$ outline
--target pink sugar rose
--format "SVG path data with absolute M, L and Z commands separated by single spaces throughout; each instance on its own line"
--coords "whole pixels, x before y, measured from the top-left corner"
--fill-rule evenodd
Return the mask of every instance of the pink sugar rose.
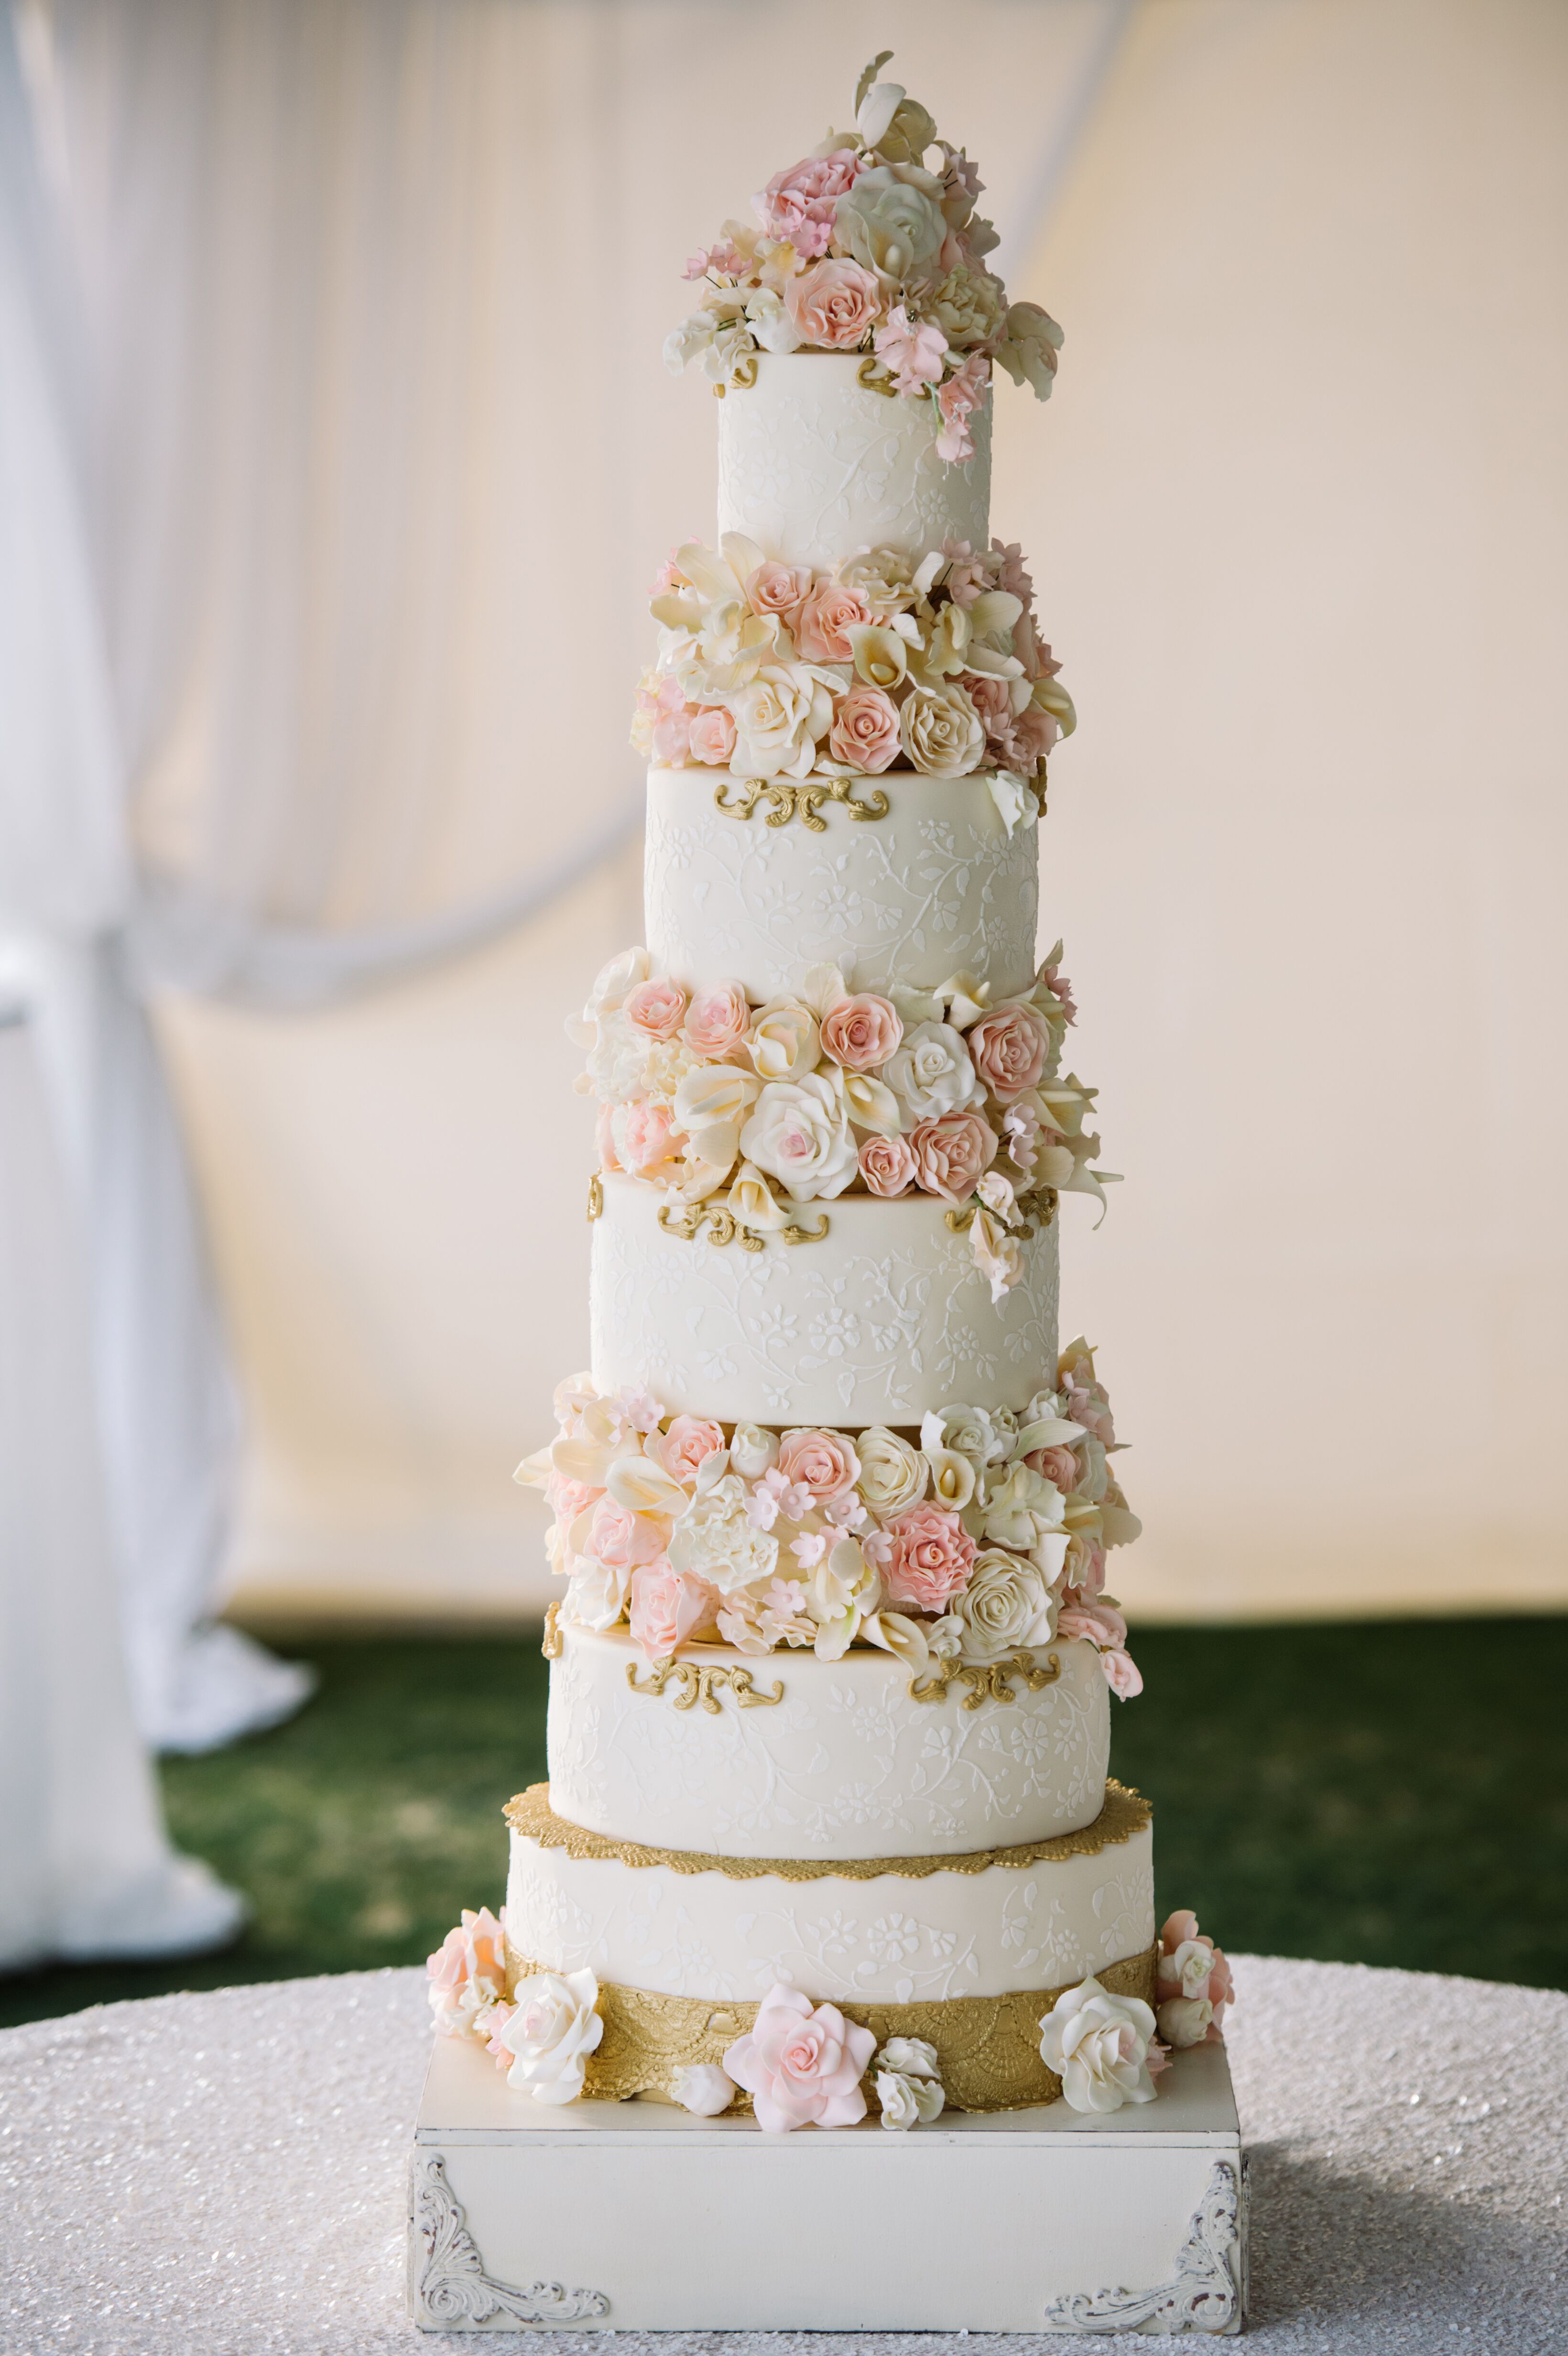
M 656 762 L 673 766 L 685 765 L 688 757 L 690 722 L 693 715 L 689 709 L 683 706 L 679 711 L 662 714 L 654 724 L 651 739 L 653 755 Z
M 1039 1085 L 1050 1048 L 1050 1035 L 1040 1017 L 1025 1004 L 1007 1003 L 981 1016 L 966 1033 L 966 1043 L 977 1075 L 1004 1104 Z
M 627 1020 L 635 1028 L 651 1037 L 662 1040 L 671 1038 L 679 1029 L 688 1005 L 688 994 L 680 985 L 666 977 L 655 977 L 635 985 L 626 997 L 624 1012 Z
M 712 1601 L 712 1590 L 698 1576 L 675 1572 L 662 1553 L 632 1574 L 629 1614 L 630 1634 L 651 1665 L 672 1655 L 699 1624 Z
M 1101 1647 L 1125 1648 L 1128 1632 L 1125 1619 L 1117 1607 L 1105 1601 L 1081 1601 L 1065 1605 L 1058 1616 L 1058 1633 L 1065 1640 L 1083 1638 Z
M 647 1441 L 646 1453 L 675 1479 L 684 1483 L 693 1482 L 704 1457 L 724 1447 L 722 1430 L 717 1423 L 685 1413 L 674 1417 L 667 1432 Z
M 880 284 L 875 274 L 851 260 L 833 259 L 815 262 L 787 282 L 784 302 L 796 329 L 806 343 L 830 348 L 851 348 L 860 343 L 877 317 L 880 299 Z
M 1179 1910 L 1168 1916 L 1161 1931 L 1157 1986 L 1159 1996 L 1206 1999 L 1213 2007 L 1213 2019 L 1207 2034 L 1211 2040 L 1219 2037 L 1224 2009 L 1234 2001 L 1233 1977 L 1229 1961 L 1210 1938 L 1199 1932 L 1197 1916 L 1189 1910 Z M 1198 1950 L 1207 1951 L 1209 1962 L 1205 1971 L 1202 1955 Z
M 813 574 L 810 566 L 787 564 L 768 559 L 747 577 L 744 586 L 752 611 L 760 616 L 777 615 L 788 618 L 811 589 Z
M 743 987 L 735 980 L 722 980 L 705 985 L 694 995 L 682 1027 L 682 1037 L 698 1055 L 711 1060 L 721 1060 L 744 1041 L 751 1023 L 751 1011 Z
M 883 1533 L 892 1543 L 884 1568 L 889 1598 L 895 1603 L 911 1603 L 922 1611 L 940 1615 L 951 1599 L 965 1586 L 975 1559 L 976 1541 L 965 1529 L 958 1515 L 928 1501 L 908 1507 L 887 1521 Z
M 948 344 L 944 331 L 933 324 L 911 322 L 904 304 L 892 306 L 884 324 L 877 328 L 873 340 L 876 356 L 889 370 L 899 393 L 915 396 L 940 380 Z
M 613 1130 L 614 1107 L 605 1104 L 601 1107 L 596 1118 L 595 1135 L 601 1167 L 605 1173 L 614 1174 L 622 1173 L 623 1166 L 616 1150 Z
M 805 158 L 775 175 L 752 199 L 753 208 L 768 238 L 792 244 L 800 259 L 808 261 L 827 253 L 832 235 L 834 212 L 838 198 L 849 191 L 866 164 L 858 152 L 845 147 L 824 157 Z
M 976 1113 L 948 1112 L 934 1119 L 917 1123 L 908 1137 L 918 1183 L 923 1190 L 955 1205 L 966 1201 L 997 1153 L 996 1134 Z
M 959 674 L 957 682 L 968 695 L 980 718 L 991 751 L 1008 765 L 1016 740 L 1016 717 L 1013 712 L 1008 680 L 989 675 L 965 671 Z
M 1060 737 L 1059 724 L 1053 714 L 1031 705 L 1017 717 L 1014 723 L 1013 740 L 1021 774 L 1031 774 L 1038 762 L 1045 759 Z
M 879 774 L 889 767 L 899 755 L 901 744 L 898 709 L 883 690 L 868 686 L 856 686 L 842 697 L 836 708 L 827 740 L 830 759 L 869 774 Z
M 606 1494 L 595 1507 L 590 1533 L 589 1549 L 594 1559 L 607 1569 L 626 1572 L 654 1560 L 663 1553 L 665 1541 L 661 1529 L 647 1516 L 631 1512 Z
M 578 1515 L 590 1509 L 604 1494 L 603 1490 L 552 1470 L 546 1483 L 546 1497 L 556 1521 L 568 1526 Z
M 631 1172 L 646 1174 L 657 1170 L 677 1153 L 684 1141 L 683 1133 L 676 1130 L 667 1108 L 649 1099 L 638 1098 L 613 1109 L 612 1123 L 615 1148 L 623 1165 Z
M 870 1194 L 891 1199 L 903 1194 L 913 1182 L 916 1174 L 914 1157 L 907 1140 L 901 1136 L 872 1135 L 864 1140 L 859 1150 L 859 1167 Z
M 795 627 L 798 650 L 804 659 L 819 663 L 852 661 L 855 648 L 846 634 L 852 627 L 868 624 L 871 618 L 865 599 L 855 590 L 831 580 L 823 580 L 807 594 L 801 605 Z
M 844 1068 L 856 1072 L 872 1071 L 886 1064 L 901 1042 L 903 1025 L 891 1001 L 873 993 L 859 993 L 841 1001 L 822 1020 L 820 1034 L 823 1052 Z
M 507 2074 L 516 2059 L 510 2049 L 500 2041 L 500 2032 L 515 2013 L 517 2005 L 507 2001 L 501 2001 L 493 2006 L 486 2014 L 484 2026 L 490 2031 L 485 2045 L 485 2051 L 494 2059 L 503 2076 Z
M 450 2036 L 472 2035 L 479 2010 L 505 1996 L 505 1922 L 484 1908 L 477 1912 L 464 1909 L 459 1925 L 448 1933 L 440 1949 L 427 1957 L 428 1999 L 438 2032 Z
M 1078 1481 L 1078 1468 L 1071 1448 L 1063 1443 L 1030 1451 L 1024 1460 L 1027 1466 L 1055 1484 L 1063 1496 L 1071 1494 Z
M 867 2102 L 859 2085 L 877 2046 L 875 2033 L 848 2022 L 836 2007 L 827 2004 L 814 2008 L 808 1998 L 794 1988 L 778 1984 L 762 2002 L 752 2029 L 726 2049 L 722 2067 L 738 2086 L 751 2093 L 759 2126 L 767 2133 L 784 2133 L 812 2123 L 827 2128 L 854 2125 L 866 2115 Z
M 736 740 L 735 723 L 728 709 L 720 704 L 702 707 L 689 724 L 688 744 L 691 759 L 703 765 L 720 766 L 728 762 Z
M 949 463 L 964 462 L 974 455 L 974 444 L 968 424 L 969 416 L 986 399 L 990 366 L 980 352 L 972 352 L 955 373 L 939 389 L 935 400 L 944 423 L 935 445 L 938 456 Z
M 1121 1700 L 1134 1697 L 1143 1690 L 1142 1676 L 1131 1656 L 1125 1649 L 1115 1648 L 1100 1654 L 1101 1666 L 1112 1692 Z
M 810 1491 L 814 1503 L 823 1505 L 848 1494 L 860 1477 L 860 1462 L 853 1447 L 843 1434 L 817 1427 L 788 1431 L 781 1438 L 777 1470 L 785 1482 L 803 1485 Z

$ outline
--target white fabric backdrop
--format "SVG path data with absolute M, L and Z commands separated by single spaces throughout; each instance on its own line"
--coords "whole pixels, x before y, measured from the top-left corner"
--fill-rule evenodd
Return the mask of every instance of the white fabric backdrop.
M 1564 18 L 1527 0 L 1183 0 L 992 4 L 965 9 L 901 12 L 899 69 L 983 158 L 1014 284 L 1064 316 L 1069 346 L 1049 412 L 1001 389 L 997 523 L 1033 549 L 1086 725 L 1055 766 L 1045 901 L 1083 993 L 1083 1067 L 1097 1079 L 1124 1187 L 1099 1237 L 1070 1234 L 1070 1301 L 1104 1342 L 1148 1533 L 1122 1584 L 1151 1609 L 1558 1594 L 1566 1502 L 1547 1439 L 1568 1403 L 1551 1337 L 1561 1316 L 1551 868 L 1562 838 L 1543 652 L 1561 634 L 1562 448 Z M 56 6 L 54 134 L 99 376 L 120 388 L 107 440 L 102 577 L 155 914 L 138 937 L 165 970 L 240 1001 L 298 1001 L 494 919 L 621 824 L 634 787 L 623 735 L 647 571 L 712 508 L 711 404 L 657 364 L 682 258 L 773 167 L 809 145 L 885 33 L 885 11 L 854 5 L 765 12 L 710 5 L 104 5 Z M 478 1602 L 522 1593 L 534 1532 L 505 1474 L 542 1430 L 551 1382 L 583 1355 L 582 1128 L 556 1021 L 600 956 L 638 930 L 626 858 L 501 946 L 407 988 L 296 1023 L 188 1001 L 165 1016 L 257 1425 L 240 1567 L 252 1584 Z M 1455 1478 L 1454 1430 L 1503 1398 L 1509 1440 Z

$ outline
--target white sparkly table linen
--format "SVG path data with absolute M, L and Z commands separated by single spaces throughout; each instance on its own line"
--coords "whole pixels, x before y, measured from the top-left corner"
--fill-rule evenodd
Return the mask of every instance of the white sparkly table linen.
M 399 1970 L 270 1984 L 112 2006 L 0 2032 L 0 2351 L 6 2356 L 362 2356 L 474 2342 L 472 2334 L 420 2334 L 402 2316 L 406 2190 L 412 2126 L 430 2040 L 421 1972 Z M 1558 2356 L 1567 2345 L 1568 1996 L 1433 1976 L 1243 1957 L 1227 2040 L 1253 2175 L 1251 2344 L 1272 2356 L 1382 2356 L 1467 2347 L 1481 2356 Z M 618 2334 L 615 2356 L 731 2348 L 773 2356 L 940 2356 L 947 2334 Z M 1036 2356 L 1032 2337 L 987 2336 L 998 2356 Z M 505 2343 L 525 2356 L 559 2334 L 517 2333 Z

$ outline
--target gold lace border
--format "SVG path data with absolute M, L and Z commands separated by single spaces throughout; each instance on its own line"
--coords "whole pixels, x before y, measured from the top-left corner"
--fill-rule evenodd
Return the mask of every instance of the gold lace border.
M 613 1860 L 633 1868 L 659 1868 L 685 1874 L 717 1872 L 735 1880 L 771 1878 L 795 1882 L 825 1879 L 874 1879 L 888 1876 L 920 1879 L 942 1872 L 977 1874 L 997 1867 L 1017 1869 L 1094 1854 L 1135 1837 L 1150 1824 L 1153 1808 L 1136 1792 L 1108 1778 L 1103 1809 L 1093 1822 L 1078 1830 L 1031 1843 L 950 1855 L 891 1857 L 849 1860 L 735 1858 L 654 1847 L 604 1837 L 556 1815 L 550 1808 L 549 1783 L 533 1784 L 506 1804 L 505 1816 L 511 1829 L 548 1848 L 560 1848 L 580 1861 Z
M 852 2022 L 873 2031 L 879 2045 L 894 2037 L 923 2038 L 935 2048 L 948 2104 L 960 2110 L 987 2113 L 1044 2104 L 1059 2099 L 1061 2081 L 1040 2058 L 1040 2020 L 1070 1984 L 994 1997 L 965 1997 L 904 2004 L 869 2004 L 845 1999 L 837 2008 Z M 621 2101 L 642 2094 L 670 2100 L 674 2076 L 686 2065 L 722 2062 L 728 2046 L 753 2027 L 760 2004 L 668 1996 L 611 1984 L 602 1984 L 598 2008 L 604 2025 L 600 2049 L 587 2061 L 585 2096 Z M 1154 2003 L 1157 1946 L 1112 1964 L 1094 1975 L 1108 1991 Z M 507 1991 L 544 1968 L 522 1955 L 507 1942 Z M 751 2096 L 741 2092 L 731 2109 L 752 2113 Z

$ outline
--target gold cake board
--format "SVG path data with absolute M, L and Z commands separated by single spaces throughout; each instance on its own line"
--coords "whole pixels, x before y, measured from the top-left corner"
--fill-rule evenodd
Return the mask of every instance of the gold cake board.
M 650 2102 L 588 2100 L 554 2109 L 511 2090 L 483 2051 L 460 2040 L 436 2038 L 416 2127 L 411 2184 L 409 2300 L 413 2321 L 432 2329 L 815 2329 L 1233 2333 L 1242 2328 L 1245 2285 L 1245 2188 L 1238 2123 L 1222 2043 L 1177 2054 L 1154 2102 L 1097 2117 L 1062 2104 L 997 2113 L 953 2113 L 903 2134 L 883 2130 L 874 2116 L 854 2128 L 766 2136 L 746 2117 L 704 2119 Z

